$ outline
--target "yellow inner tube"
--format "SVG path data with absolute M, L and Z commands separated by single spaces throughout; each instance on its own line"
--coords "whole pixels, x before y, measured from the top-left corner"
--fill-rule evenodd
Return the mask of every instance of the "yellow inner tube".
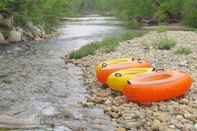
M 121 92 L 128 83 L 128 80 L 131 80 L 138 76 L 142 75 L 146 73 L 149 73 L 153 71 L 153 68 L 130 68 L 132 69 L 128 69 L 119 71 L 113 73 L 108 77 L 107 84 L 112 90 L 119 91 Z
M 122 64 L 129 63 L 130 60 L 131 62 L 131 58 L 119 58 L 121 59 L 117 59 L 106 61 L 105 61 L 101 63 L 96 66 L 96 70 L 98 71 L 102 69 L 106 68 L 113 65 Z

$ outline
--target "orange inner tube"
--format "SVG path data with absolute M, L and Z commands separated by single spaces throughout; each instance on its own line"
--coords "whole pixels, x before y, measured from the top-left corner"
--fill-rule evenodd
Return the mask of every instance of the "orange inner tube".
M 114 72 L 124 69 L 133 68 L 140 68 L 147 67 L 151 67 L 151 64 L 145 61 L 140 60 L 142 61 L 138 62 L 140 61 L 132 61 L 125 64 L 118 64 L 112 65 L 110 66 L 96 71 L 96 76 L 98 81 L 105 85 L 107 81 L 108 76 Z
M 123 93 L 128 99 L 130 101 L 136 102 L 143 103 L 155 102 L 160 101 L 172 99 L 183 95 L 189 90 L 192 84 L 192 78 L 187 74 L 182 72 L 176 71 L 166 71 L 162 72 L 156 72 L 147 74 L 143 76 L 141 76 L 131 81 L 128 81 L 128 86 L 124 88 Z

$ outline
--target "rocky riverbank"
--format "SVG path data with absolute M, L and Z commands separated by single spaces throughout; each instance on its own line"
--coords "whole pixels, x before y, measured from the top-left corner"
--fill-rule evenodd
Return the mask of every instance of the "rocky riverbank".
M 24 26 L 20 26 L 16 25 L 15 24 L 14 20 L 12 16 L 5 16 L 0 14 L 0 44 L 4 44 L 18 42 L 24 41 L 41 40 L 47 37 L 47 36 L 42 26 L 36 26 L 31 22 L 27 22 Z
M 84 72 L 84 79 L 85 83 L 88 87 L 89 93 L 90 94 L 86 102 L 82 103 L 85 106 L 92 107 L 96 106 L 104 109 L 106 114 L 110 116 L 115 128 L 116 126 L 118 131 L 123 131 L 130 130 L 135 131 L 139 130 L 148 131 L 152 130 L 169 131 L 193 131 L 197 130 L 197 87 L 196 89 L 197 81 L 196 83 L 197 75 L 197 33 L 188 31 L 169 31 L 165 33 L 158 33 L 153 31 L 148 33 L 143 36 L 124 42 L 113 52 L 106 54 L 101 50 L 97 52 L 96 56 L 90 56 L 83 58 L 79 60 L 71 60 L 76 64 L 82 68 Z M 152 62 L 153 66 L 157 68 L 164 68 L 177 69 L 188 72 L 192 75 L 193 80 L 193 84 L 192 88 L 184 97 L 168 101 L 156 103 L 152 103 L 151 105 L 139 105 L 135 103 L 128 103 L 125 98 L 118 93 L 114 92 L 107 88 L 101 87 L 99 83 L 96 81 L 95 74 L 95 64 L 109 59 L 116 58 L 120 58 L 122 57 L 129 57 L 140 58 L 145 59 Z M 176 40 L 176 46 L 169 50 L 160 50 L 154 47 L 153 43 L 158 41 L 159 37 L 166 35 L 170 38 Z M 179 54 L 175 53 L 179 48 L 191 48 L 192 53 L 188 55 Z

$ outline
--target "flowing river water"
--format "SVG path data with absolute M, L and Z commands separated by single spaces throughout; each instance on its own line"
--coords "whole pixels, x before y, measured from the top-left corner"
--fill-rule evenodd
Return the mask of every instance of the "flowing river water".
M 23 43 L 19 43 L 12 45 L 0 45 L 0 128 L 4 118 L 1 115 L 6 115 L 20 119 L 31 121 L 33 123 L 42 127 L 35 130 L 80 131 L 107 131 L 114 130 L 110 119 L 104 113 L 102 109 L 96 108 L 84 108 L 78 103 L 85 100 L 87 93 L 85 85 L 83 84 L 82 73 L 80 68 L 72 64 L 64 64 L 64 55 L 94 41 L 99 41 L 106 37 L 117 35 L 128 30 L 122 26 L 120 21 L 112 17 L 86 16 L 88 17 L 70 18 L 62 21 L 57 30 L 62 34 L 55 38 L 42 42 L 37 42 L 31 43 L 27 42 Z M 8 119 L 5 125 L 11 126 Z

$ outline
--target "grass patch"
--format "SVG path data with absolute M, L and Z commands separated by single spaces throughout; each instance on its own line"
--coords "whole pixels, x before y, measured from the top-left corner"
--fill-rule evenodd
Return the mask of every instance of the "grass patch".
M 174 47 L 176 46 L 176 41 L 173 39 L 168 37 L 167 32 L 168 31 L 167 28 L 166 28 L 162 26 L 161 26 L 155 31 L 158 33 L 157 40 L 154 41 L 153 46 L 155 48 L 161 50 L 169 50 Z
M 129 32 L 127 33 L 120 35 L 122 36 L 111 38 L 107 38 L 99 42 L 94 42 L 85 46 L 84 46 L 78 50 L 77 51 L 73 51 L 69 56 L 70 59 L 79 59 L 89 55 L 95 55 L 96 51 L 100 49 L 104 50 L 107 54 L 108 53 L 115 50 L 116 47 L 119 46 L 120 42 L 123 41 L 128 40 L 141 35 L 142 33 Z
M 8 129 L 0 128 L 0 131 L 10 131 Z
M 159 26 L 156 30 L 157 33 L 164 33 L 168 31 L 166 27 L 162 26 Z
M 161 50 L 169 50 L 174 47 L 176 46 L 176 41 L 173 39 L 165 38 L 161 38 L 163 39 L 160 39 L 158 43 L 157 48 Z
M 181 47 L 177 49 L 175 53 L 175 54 L 182 55 L 188 55 L 192 53 L 192 50 L 189 48 Z

